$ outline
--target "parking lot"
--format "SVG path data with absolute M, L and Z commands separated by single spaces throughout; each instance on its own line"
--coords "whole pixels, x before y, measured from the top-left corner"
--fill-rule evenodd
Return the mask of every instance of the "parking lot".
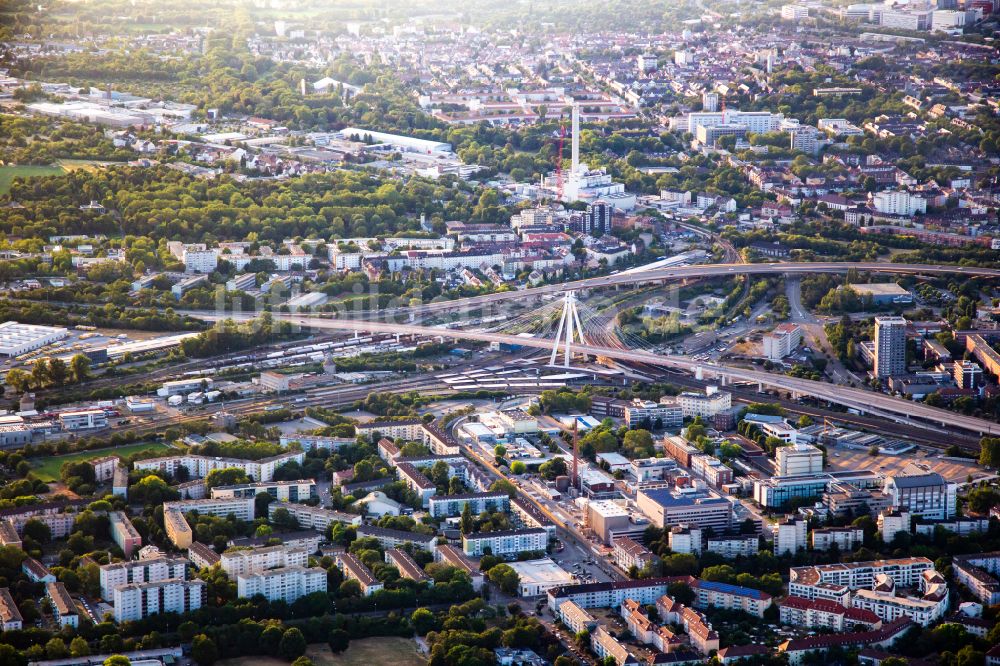
M 936 472 L 949 481 L 965 483 L 969 475 L 975 480 L 988 476 L 986 472 L 976 464 L 975 460 L 942 459 L 935 453 L 929 454 L 921 450 L 901 455 L 885 455 L 871 456 L 868 452 L 836 447 L 831 449 L 828 458 L 829 471 L 849 471 L 869 469 L 887 476 L 896 475 L 915 475 Z

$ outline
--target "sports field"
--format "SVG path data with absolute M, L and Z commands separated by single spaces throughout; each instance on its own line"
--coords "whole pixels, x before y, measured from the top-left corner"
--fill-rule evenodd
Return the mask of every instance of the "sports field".
M 19 177 L 46 176 L 59 175 L 65 172 L 63 167 L 58 165 L 43 166 L 21 165 L 16 166 L 0 166 L 0 194 L 6 194 L 9 190 L 13 179 Z
M 146 442 L 110 448 L 79 452 L 60 456 L 31 459 L 34 474 L 41 480 L 45 482 L 51 482 L 60 480 L 60 470 L 65 463 L 85 461 L 111 455 L 126 456 L 131 455 L 137 452 L 147 450 L 162 454 L 171 448 L 165 444 L 154 442 Z

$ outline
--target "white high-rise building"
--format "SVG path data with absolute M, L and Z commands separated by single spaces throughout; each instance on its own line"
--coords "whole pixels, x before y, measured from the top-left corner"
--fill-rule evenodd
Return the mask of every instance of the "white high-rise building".
M 305 567 L 308 563 L 309 550 L 305 547 L 295 546 L 276 545 L 267 547 L 244 550 L 236 550 L 223 553 L 220 557 L 220 566 L 230 577 L 242 574 L 248 574 L 281 567 Z
M 150 559 L 111 563 L 99 567 L 99 576 L 102 598 L 109 601 L 113 599 L 113 592 L 117 587 L 134 583 L 157 582 L 172 579 L 185 580 L 187 567 L 191 563 L 185 558 L 176 558 L 158 557 Z
M 904 508 L 914 515 L 930 520 L 943 520 L 955 517 L 957 509 L 957 484 L 946 480 L 940 474 L 934 473 L 887 477 L 883 490 L 891 497 L 893 506 Z
M 886 190 L 874 194 L 872 198 L 875 210 L 882 213 L 895 215 L 910 216 L 927 213 L 927 201 L 922 197 L 904 190 Z
M 774 543 L 775 555 L 794 554 L 800 550 L 805 550 L 807 546 L 808 532 L 808 522 L 803 518 L 789 518 L 778 523 L 774 528 Z
M 801 327 L 792 323 L 779 324 L 773 331 L 764 335 L 762 340 L 764 356 L 769 360 L 778 361 L 790 355 L 802 342 L 803 336 Z
M 207 584 L 200 580 L 190 580 L 171 579 L 160 581 L 128 584 L 115 588 L 113 595 L 114 618 L 116 622 L 133 621 L 142 619 L 151 615 L 165 612 L 184 613 L 200 608 L 205 602 Z
M 874 376 L 880 379 L 905 373 L 906 369 L 906 321 L 903 317 L 895 316 L 884 316 L 875 318 L 874 365 L 873 370 Z
M 775 452 L 777 472 L 777 476 L 789 476 L 803 474 L 810 474 L 822 472 L 823 466 L 823 455 L 821 450 L 814 446 L 807 444 L 794 444 L 787 446 L 780 446 Z
M 252 573 L 237 575 L 237 593 L 240 598 L 249 598 L 259 594 L 271 601 L 281 600 L 291 603 L 303 596 L 316 592 L 327 592 L 327 572 L 319 567 L 307 568 L 297 566 L 287 567 Z
M 892 508 L 879 513 L 877 521 L 878 530 L 882 538 L 885 543 L 891 543 L 899 533 L 905 533 L 909 534 L 911 531 L 911 513 L 904 509 Z

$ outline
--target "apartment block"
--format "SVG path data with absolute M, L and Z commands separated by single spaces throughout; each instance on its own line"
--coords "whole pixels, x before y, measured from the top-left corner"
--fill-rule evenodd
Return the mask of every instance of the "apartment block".
M 318 497 L 316 481 L 309 479 L 304 480 L 260 482 L 225 486 L 216 486 L 211 489 L 211 499 L 219 499 L 256 497 L 257 494 L 266 493 L 276 500 L 283 502 L 301 502 Z
M 478 515 L 479 513 L 501 511 L 506 512 L 510 511 L 510 499 L 508 494 L 504 492 L 484 492 L 442 496 L 431 496 L 428 501 L 428 511 L 431 517 L 438 518 L 457 516 L 462 514 L 468 504 L 473 515 Z
M 849 552 L 862 545 L 864 536 L 863 529 L 856 527 L 828 528 L 816 529 L 811 531 L 812 545 L 813 550 L 828 550 L 835 544 L 841 552 Z
M 353 514 L 306 505 L 287 502 L 273 502 L 268 505 L 269 518 L 273 520 L 275 513 L 278 509 L 284 509 L 298 522 L 299 528 L 308 529 L 324 532 L 328 530 L 330 525 L 334 523 L 342 523 L 356 526 L 361 524 L 363 518 L 357 514 Z
M 360 585 L 363 596 L 369 596 L 375 592 L 383 589 L 383 583 L 377 580 L 371 570 L 360 561 L 356 556 L 351 553 L 342 553 L 337 555 L 336 561 L 338 566 L 344 574 L 347 579 L 358 581 Z
M 183 580 L 187 578 L 187 568 L 191 561 L 184 558 L 159 557 L 155 558 L 112 563 L 99 566 L 99 576 L 102 598 L 109 601 L 113 599 L 113 591 L 117 587 L 134 583 L 157 582 L 170 579 Z
M 120 511 L 109 512 L 110 527 L 111 535 L 113 540 L 123 552 L 126 558 L 131 558 L 132 554 L 142 547 L 142 538 L 135 528 L 126 514 Z
M 190 478 L 197 479 L 205 478 L 212 471 L 231 468 L 241 469 L 247 476 L 259 482 L 271 482 L 276 469 L 292 461 L 300 463 L 304 460 L 305 453 L 301 451 L 289 451 L 274 456 L 257 460 L 248 460 L 232 458 L 202 456 L 190 454 L 155 458 L 139 461 L 134 464 L 135 470 L 155 470 L 174 475 L 180 467 L 185 467 Z
M 428 582 L 433 585 L 433 579 L 425 573 L 423 569 L 406 551 L 396 548 L 392 548 L 385 551 L 385 560 L 399 571 L 401 577 L 420 582 Z
M 152 582 L 139 582 L 116 587 L 113 593 L 114 616 L 116 622 L 135 621 L 160 613 L 170 612 L 175 613 L 185 613 L 198 609 L 204 605 L 207 593 L 207 583 L 200 580 L 170 579 Z
M 3 631 L 14 631 L 21 630 L 23 625 L 23 620 L 21 615 L 8 588 L 4 587 L 0 589 L 0 628 Z
M 437 539 L 435 535 L 385 528 L 369 525 L 360 525 L 357 529 L 357 538 L 369 537 L 377 540 L 383 549 L 396 548 L 408 544 L 427 551 L 433 551 Z
M 501 557 L 514 556 L 522 552 L 537 551 L 546 551 L 548 543 L 548 531 L 538 528 L 478 533 L 463 535 L 463 551 L 468 556 L 481 556 L 488 552 Z
M 308 563 L 309 553 L 306 548 L 299 546 L 289 546 L 283 544 L 259 548 L 230 550 L 221 554 L 219 562 L 220 566 L 231 578 L 238 575 L 256 573 L 270 569 L 290 567 L 305 567 Z
M 75 628 L 79 626 L 79 614 L 75 602 L 70 595 L 64 584 L 60 582 L 51 582 L 46 584 L 46 595 L 50 600 L 53 611 L 53 616 L 60 627 L 71 627 Z
M 303 596 L 316 592 L 327 592 L 327 572 L 319 567 L 287 566 L 278 568 L 236 575 L 237 593 L 240 598 L 249 598 L 260 594 L 270 601 L 284 600 L 288 604 Z

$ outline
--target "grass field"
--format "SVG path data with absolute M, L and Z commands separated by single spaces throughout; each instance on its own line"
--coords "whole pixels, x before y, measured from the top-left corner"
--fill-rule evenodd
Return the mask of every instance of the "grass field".
M 64 173 L 63 167 L 58 165 L 46 166 L 36 166 L 25 165 L 21 166 L 0 166 L 0 194 L 4 194 L 8 192 L 14 178 L 19 177 L 45 176 L 58 175 Z
M 326 644 L 310 645 L 305 655 L 317 666 L 423 666 L 427 663 L 419 653 L 414 640 L 397 637 L 378 637 L 350 641 L 350 646 L 345 652 L 334 655 Z M 287 666 L 288 662 L 280 659 L 258 656 L 219 660 L 216 666 Z
M 152 450 L 158 452 L 165 452 L 171 448 L 165 444 L 156 442 L 147 442 L 128 445 L 115 448 L 107 448 L 33 460 L 32 465 L 34 474 L 41 480 L 45 482 L 59 481 L 60 477 L 60 471 L 64 463 L 85 461 L 110 455 L 127 456 L 143 450 Z

